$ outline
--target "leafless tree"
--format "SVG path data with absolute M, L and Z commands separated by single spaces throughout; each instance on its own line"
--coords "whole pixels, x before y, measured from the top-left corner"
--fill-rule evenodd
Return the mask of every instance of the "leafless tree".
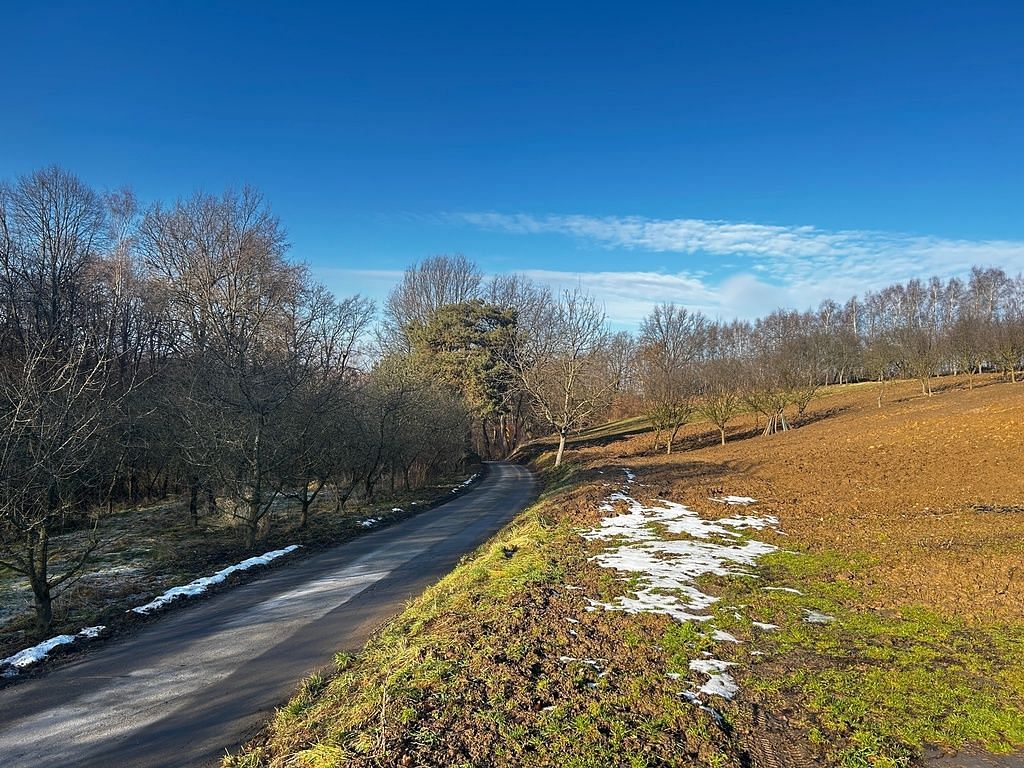
M 578 289 L 563 292 L 556 303 L 553 299 L 522 327 L 510 349 L 510 365 L 517 374 L 523 389 L 530 397 L 538 414 L 560 437 L 554 465 L 561 465 L 568 435 L 582 426 L 607 403 L 616 383 L 608 380 L 606 366 L 601 363 L 608 338 L 604 313 L 592 297 Z
M 409 352 L 408 330 L 411 325 L 423 325 L 439 309 L 445 306 L 466 301 L 479 295 L 483 279 L 482 274 L 474 263 L 461 254 L 451 255 L 436 255 L 414 264 L 405 270 L 402 280 L 390 293 L 385 303 L 385 322 L 382 341 L 390 352 Z
M 201 193 L 167 208 L 157 204 L 146 214 L 141 226 L 141 239 L 150 267 L 165 283 L 172 320 L 180 327 L 177 369 L 168 405 L 180 422 L 183 453 L 199 473 L 212 474 L 229 499 L 228 509 L 242 525 L 246 547 L 255 546 L 281 487 L 279 478 L 291 458 L 284 435 L 298 423 L 310 425 L 311 418 L 295 418 L 296 394 L 302 384 L 317 319 L 312 294 L 304 268 L 286 261 L 285 233 L 256 190 L 246 189 L 239 193 L 229 191 L 219 198 Z
M 38 632 L 46 633 L 52 621 L 52 602 L 60 587 L 75 577 L 98 542 L 95 534 L 81 550 L 62 554 L 57 568 L 50 538 L 69 524 L 95 523 L 99 504 L 107 497 L 121 454 L 117 447 L 121 404 L 136 384 L 133 375 L 118 378 L 118 364 L 131 352 L 118 347 L 115 321 L 126 298 L 123 283 L 110 279 L 113 272 L 106 263 L 108 210 L 101 197 L 71 174 L 54 167 L 20 178 L 14 185 L 0 187 L 0 381 L 0 564 L 26 577 L 33 592 Z
M 671 303 L 656 305 L 641 324 L 638 359 L 641 384 L 647 416 L 655 430 L 655 450 L 659 447 L 661 434 L 666 434 L 666 452 L 670 455 L 679 429 L 688 421 L 694 410 L 698 387 L 698 377 L 695 364 L 707 343 L 707 322 L 703 315 L 692 313 Z
M 721 445 L 726 445 L 727 426 L 743 408 L 742 388 L 743 368 L 734 346 L 735 340 L 731 329 L 721 324 L 713 324 L 708 327 L 708 339 L 697 367 L 698 395 L 696 410 L 719 429 Z

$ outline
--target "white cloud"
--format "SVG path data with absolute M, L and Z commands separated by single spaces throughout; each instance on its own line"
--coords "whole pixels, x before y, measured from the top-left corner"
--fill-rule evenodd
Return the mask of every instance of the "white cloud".
M 672 302 L 717 318 L 728 320 L 738 317 L 751 319 L 765 314 L 781 306 L 807 306 L 828 296 L 823 294 L 813 302 L 809 297 L 777 285 L 766 283 L 748 273 L 736 274 L 714 286 L 701 277 L 684 273 L 672 274 L 636 271 L 630 272 L 580 272 L 545 270 L 525 270 L 522 274 L 557 290 L 582 287 L 601 301 L 611 322 L 617 327 L 635 328 L 656 303 Z
M 657 302 L 674 301 L 722 318 L 759 316 L 780 306 L 806 308 L 830 297 L 840 301 L 893 282 L 935 274 L 944 278 L 963 274 L 973 265 L 1002 267 L 1012 274 L 1024 269 L 1024 241 L 953 239 L 862 230 L 830 231 L 811 226 L 788 226 L 696 219 L 655 219 L 640 217 L 596 217 L 581 215 L 537 215 L 486 213 L 458 213 L 451 218 L 481 228 L 520 234 L 560 234 L 611 249 L 679 254 L 683 257 L 700 257 L 681 262 L 681 272 L 634 271 L 562 272 L 536 269 L 528 275 L 557 287 L 581 284 L 605 302 L 610 318 L 619 325 L 635 325 Z M 737 256 L 747 263 L 744 268 L 734 263 Z M 719 273 L 715 280 L 708 277 L 709 268 Z
M 788 226 L 695 219 L 655 219 L 640 217 L 595 217 L 580 215 L 544 215 L 485 213 L 455 214 L 456 219 L 481 228 L 527 234 L 560 234 L 596 243 L 609 248 L 718 257 L 742 256 L 754 260 L 758 272 L 767 278 L 787 284 L 816 281 L 839 275 L 855 279 L 861 290 L 868 287 L 924 273 L 957 274 L 976 264 L 1001 266 L 1014 273 L 1024 268 L 1024 241 L 951 239 L 864 230 L 830 231 L 811 226 Z

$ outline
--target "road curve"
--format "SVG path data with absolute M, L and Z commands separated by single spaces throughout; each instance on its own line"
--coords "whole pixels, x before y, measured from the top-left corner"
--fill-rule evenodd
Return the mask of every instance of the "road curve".
M 400 611 L 405 602 L 450 570 L 462 555 L 484 542 L 532 499 L 536 491 L 535 479 L 524 467 L 496 462 L 481 483 L 444 505 L 296 563 L 275 569 L 259 580 L 174 611 L 129 638 L 109 644 L 50 673 L 0 691 L 0 767 L 9 768 L 53 766 L 145 768 L 216 765 L 221 755 L 250 738 L 292 693 L 301 678 L 330 663 L 336 650 L 357 651 L 380 622 Z

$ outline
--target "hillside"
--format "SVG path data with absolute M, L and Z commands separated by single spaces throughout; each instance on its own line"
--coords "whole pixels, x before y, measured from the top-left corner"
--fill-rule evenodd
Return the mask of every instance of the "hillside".
M 335 676 L 310 679 L 262 737 L 226 763 L 234 766 L 617 765 L 799 766 L 1020 765 L 1024 741 L 1024 620 L 1024 440 L 1024 388 L 992 379 L 969 391 L 950 379 L 925 398 L 915 383 L 897 383 L 879 409 L 871 385 L 836 388 L 812 404 L 797 430 L 761 437 L 752 418 L 736 424 L 725 447 L 709 425 L 690 425 L 673 456 L 653 453 L 651 436 L 631 422 L 595 430 L 571 445 L 561 470 L 544 469 L 551 455 L 535 456 L 549 486 L 546 494 L 481 552 L 423 595 L 355 657 L 339 658 Z

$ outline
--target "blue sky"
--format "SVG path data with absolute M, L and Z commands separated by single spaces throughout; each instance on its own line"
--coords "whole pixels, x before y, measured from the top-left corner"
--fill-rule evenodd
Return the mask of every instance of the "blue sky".
M 0 178 L 59 162 L 99 188 L 130 184 L 146 202 L 251 182 L 261 188 L 289 230 L 293 256 L 306 261 L 336 292 L 382 296 L 406 264 L 434 253 L 464 252 L 489 272 L 523 271 L 555 285 L 583 284 L 603 299 L 615 324 L 630 326 L 656 301 L 675 300 L 723 317 L 756 315 L 779 304 L 800 307 L 918 275 L 961 273 L 974 263 L 1024 270 L 1024 4 L 1015 2 L 599 3 L 270 3 L 254 2 L 8 3 L 0 0 L 6 34 L 0 109 Z

